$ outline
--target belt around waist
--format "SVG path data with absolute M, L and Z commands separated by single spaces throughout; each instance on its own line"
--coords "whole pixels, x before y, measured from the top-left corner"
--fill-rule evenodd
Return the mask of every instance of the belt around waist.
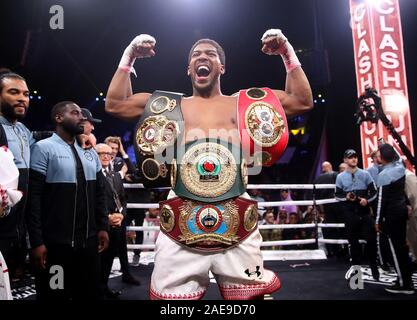
M 247 179 L 247 172 L 246 163 L 243 159 L 240 147 L 224 141 L 216 139 L 204 139 L 190 142 L 185 145 L 184 152 L 180 152 L 173 169 L 172 179 L 173 189 L 178 196 L 192 200 L 212 203 L 237 197 L 246 191 Z
M 250 235 L 256 229 L 258 220 L 257 203 L 256 201 L 240 197 L 215 203 L 206 203 L 179 198 L 179 197 L 160 202 L 160 221 L 161 231 L 173 240 L 180 244 L 192 249 L 205 252 L 219 252 L 230 248 L 238 244 Z

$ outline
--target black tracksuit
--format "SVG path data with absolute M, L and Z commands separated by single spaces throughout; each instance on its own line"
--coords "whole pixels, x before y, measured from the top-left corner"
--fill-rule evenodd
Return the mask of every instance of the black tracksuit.
M 412 284 L 411 272 L 409 264 L 408 249 L 406 242 L 406 232 L 408 215 L 407 206 L 407 199 L 405 193 L 405 169 L 401 162 L 393 162 L 384 166 L 377 179 L 378 192 L 377 205 L 377 216 L 376 223 L 381 225 L 381 232 L 387 236 L 393 259 L 395 268 L 397 272 L 397 280 L 400 286 L 410 287 Z

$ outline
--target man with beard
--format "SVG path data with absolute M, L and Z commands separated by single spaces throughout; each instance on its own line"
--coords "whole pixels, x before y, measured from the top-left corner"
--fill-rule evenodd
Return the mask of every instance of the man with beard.
M 189 52 L 187 73 L 191 80 L 194 94 L 190 97 L 162 91 L 132 94 L 130 77 L 135 59 L 154 56 L 155 39 L 148 35 L 138 35 L 126 49 L 110 85 L 106 99 L 106 111 L 123 119 L 139 120 L 136 132 L 136 146 L 137 163 L 144 177 L 144 186 L 169 186 L 173 188 L 167 200 L 160 203 L 161 229 L 155 247 L 155 265 L 151 280 L 150 299 L 202 299 L 209 284 L 209 271 L 215 274 L 222 296 L 226 299 L 255 299 L 274 292 L 281 287 L 277 274 L 263 268 L 263 261 L 260 249 L 262 239 L 257 226 L 258 217 L 257 204 L 245 191 L 247 175 L 244 157 L 256 165 L 272 165 L 283 152 L 288 141 L 288 131 L 286 118 L 312 109 L 312 96 L 309 84 L 293 48 L 279 29 L 270 29 L 262 37 L 262 51 L 269 55 L 281 55 L 287 71 L 286 91 L 264 88 L 252 88 L 231 96 L 223 95 L 221 91 L 220 78 L 226 72 L 224 50 L 215 40 L 201 39 L 194 44 Z
M 104 177 L 101 172 L 101 165 L 96 152 L 92 149 L 84 150 L 74 137 L 83 132 L 82 122 L 86 120 L 82 114 L 80 107 L 73 102 L 65 101 L 57 104 L 52 108 L 51 117 L 56 127 L 56 132 L 49 138 L 36 143 L 33 147 L 30 165 L 30 175 L 28 205 L 26 220 L 36 271 L 37 299 L 94 299 L 99 297 L 99 253 L 106 249 L 108 244 L 107 223 L 108 219 L 104 196 Z
M 29 103 L 29 91 L 24 78 L 17 74 L 7 71 L 0 74 L 0 146 L 4 145 L 8 147 L 14 156 L 14 161 L 19 171 L 18 190 L 22 191 L 24 197 L 11 210 L 10 214 L 6 217 L 0 219 L 0 249 L 9 268 L 9 272 L 12 278 L 20 278 L 24 276 L 23 267 L 27 253 L 26 242 L 26 230 L 24 222 L 24 213 L 26 202 L 29 173 L 30 153 L 30 147 L 36 142 L 32 134 L 29 130 L 20 120 L 25 117 Z

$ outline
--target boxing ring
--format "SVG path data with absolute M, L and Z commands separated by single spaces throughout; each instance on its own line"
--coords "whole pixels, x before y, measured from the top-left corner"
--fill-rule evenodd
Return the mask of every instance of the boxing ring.
M 261 250 L 265 263 L 265 267 L 276 272 L 282 283 L 282 288 L 271 296 L 264 298 L 268 300 L 274 299 L 281 300 L 358 300 L 381 299 L 388 300 L 403 299 L 412 300 L 416 298 L 412 295 L 398 297 L 386 292 L 383 288 L 392 284 L 396 277 L 395 272 L 382 273 L 379 282 L 373 279 L 370 269 L 365 265 L 361 266 L 365 290 L 353 290 L 349 287 L 346 275 L 350 265 L 347 257 L 341 258 L 328 258 L 319 245 L 332 244 L 338 244 L 343 245 L 349 242 L 344 239 L 328 239 L 320 237 L 317 231 L 314 239 L 265 241 L 260 245 L 264 248 L 275 246 L 284 246 L 309 244 L 316 245 L 316 249 L 307 250 L 303 249 L 293 250 Z M 142 286 L 133 286 L 125 284 L 121 281 L 121 275 L 119 258 L 115 258 L 109 282 L 110 288 L 123 291 L 120 300 L 149 300 L 149 294 L 148 290 L 153 269 L 154 245 L 128 244 L 129 256 L 129 262 L 132 274 L 141 280 Z M 315 190 L 334 188 L 334 185 L 316 185 L 312 184 L 300 185 L 296 184 L 256 185 L 248 185 L 248 189 L 267 189 L 271 190 L 286 189 L 301 189 L 313 191 L 313 200 L 276 201 L 264 202 L 258 202 L 259 207 L 271 207 L 292 204 L 313 206 L 313 216 L 315 213 L 314 206 L 330 203 L 337 203 L 336 199 L 315 200 Z M 287 229 L 294 228 L 301 229 L 336 228 L 343 229 L 344 223 L 319 223 L 316 216 L 313 223 L 303 224 L 290 224 L 258 225 L 259 229 Z M 29 278 L 10 291 L 14 299 L 34 300 L 36 295 L 33 279 Z M 210 285 L 204 298 L 210 300 L 218 300 L 222 299 L 216 285 Z M 159 208 L 157 203 L 128 203 L 128 209 L 138 209 Z M 158 231 L 160 227 L 129 226 L 128 231 Z M 125 184 L 125 189 L 144 189 L 142 184 Z M 133 250 L 141 250 L 146 259 L 134 255 Z M 413 273 L 413 281 L 417 287 L 417 273 Z M 210 283 L 215 284 L 215 278 L 210 274 Z
M 285 224 L 257 225 L 260 230 L 277 229 L 315 229 L 315 238 L 308 239 L 263 241 L 261 247 L 287 246 L 300 245 L 315 244 L 318 249 L 302 250 L 304 249 L 294 250 L 262 250 L 264 261 L 279 260 L 302 260 L 327 259 L 325 251 L 319 248 L 321 244 L 348 244 L 347 239 L 326 239 L 320 236 L 319 228 L 323 229 L 328 228 L 343 228 L 346 226 L 342 223 L 319 223 L 317 220 L 317 205 L 336 203 L 341 202 L 333 198 L 316 200 L 315 191 L 321 189 L 335 189 L 335 184 L 248 184 L 247 189 L 270 190 L 290 189 L 291 190 L 312 190 L 312 200 L 271 201 L 265 202 L 258 202 L 258 207 L 268 208 L 277 207 L 288 205 L 305 206 L 313 206 L 313 223 Z M 127 209 L 140 209 L 159 208 L 159 204 L 155 203 L 127 203 Z M 145 244 L 128 244 L 128 250 L 151 250 L 155 249 L 155 245 Z M 134 226 L 128 226 L 126 231 L 159 231 L 159 227 L 154 226 L 150 227 Z M 143 184 L 124 184 L 125 189 L 144 189 Z M 159 188 L 156 190 L 168 190 L 171 188 Z

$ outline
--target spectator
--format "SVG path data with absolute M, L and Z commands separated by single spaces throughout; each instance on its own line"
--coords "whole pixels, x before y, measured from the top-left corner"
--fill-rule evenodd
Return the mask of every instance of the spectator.
M 84 148 L 89 147 L 95 147 L 97 141 L 95 135 L 91 132 L 95 129 L 94 124 L 95 123 L 99 123 L 103 122 L 99 119 L 93 118 L 92 114 L 89 110 L 85 108 L 81 108 L 83 116 L 86 120 L 83 121 L 83 126 L 84 130 L 83 135 L 87 136 L 90 138 L 84 142 L 83 146 Z
M 278 212 L 277 219 L 277 224 L 288 224 L 289 222 L 289 217 L 288 213 L 285 208 L 280 208 Z
M 291 191 L 288 189 L 282 189 L 280 193 L 281 201 L 293 201 L 292 197 L 291 196 Z M 284 209 L 289 213 L 298 212 L 298 209 L 296 205 L 292 205 L 288 204 L 288 205 L 281 206 L 280 209 Z
M 119 172 L 123 180 L 127 173 L 131 174 L 135 174 L 136 169 L 129 157 L 129 156 L 125 151 L 122 143 L 120 137 L 110 136 L 105 139 L 104 143 L 110 146 L 112 150 L 112 160 L 110 164 L 110 168 L 112 171 Z M 117 156 L 120 152 L 122 158 Z
M 19 171 L 18 180 L 18 190 L 23 191 L 23 196 L 20 202 L 15 205 L 7 216 L 0 219 L 0 249 L 8 266 L 10 275 L 12 279 L 22 279 L 24 275 L 24 263 L 27 255 L 26 234 L 26 229 L 24 221 L 24 214 L 26 203 L 28 186 L 30 155 L 30 148 L 35 142 L 32 132 L 20 121 L 25 118 L 29 105 L 29 91 L 25 79 L 18 74 L 6 71 L 0 74 L 0 146 L 7 146 L 14 156 L 14 162 Z
M 140 281 L 131 275 L 128 262 L 126 231 L 126 224 L 125 219 L 127 211 L 127 205 L 125 193 L 122 181 L 120 175 L 109 169 L 109 165 L 111 160 L 111 148 L 106 144 L 102 143 L 95 146 L 102 166 L 102 171 L 105 177 L 105 195 L 106 203 L 109 213 L 108 217 L 109 229 L 109 249 L 101 253 L 102 273 L 102 282 L 106 298 L 116 298 L 120 292 L 110 290 L 108 286 L 108 280 L 111 270 L 114 258 L 118 255 L 122 273 L 122 281 L 128 283 L 136 285 L 140 285 Z
M 159 210 L 159 208 L 151 208 L 145 213 L 145 217 L 143 222 L 143 226 L 146 227 L 155 227 L 160 225 Z M 147 230 L 142 232 L 144 232 L 143 240 L 143 244 L 146 245 L 155 244 L 157 238 L 159 234 L 159 231 Z
M 257 201 L 260 202 L 265 202 L 265 200 L 260 190 L 256 189 L 251 189 L 249 193 L 250 193 L 252 199 Z M 258 220 L 262 220 L 263 215 L 265 212 L 265 208 L 261 206 L 259 207 L 258 208 Z
M 97 153 L 93 149 L 83 150 L 74 136 L 83 132 L 82 122 L 83 118 L 80 107 L 73 102 L 65 101 L 57 104 L 52 108 L 51 117 L 56 127 L 56 133 L 51 137 L 35 144 L 31 153 L 28 207 L 26 218 L 36 271 L 35 276 L 37 299 L 44 300 L 96 299 L 100 297 L 99 274 L 99 253 L 106 249 L 108 245 L 107 223 L 108 219 L 104 195 L 104 179 Z M 52 277 L 56 276 L 56 266 L 61 266 L 58 270 L 64 278 L 59 289 L 50 286 Z
M 391 271 L 394 263 L 392 257 L 388 238 L 385 233 L 377 233 L 377 237 L 378 255 L 380 263 L 382 269 L 387 272 Z M 382 170 L 382 166 L 378 159 L 377 154 L 378 150 L 376 150 L 371 153 L 372 165 L 366 169 L 370 173 L 376 185 L 378 174 Z M 377 201 L 371 201 L 371 207 L 374 218 L 376 215 L 378 203 Z
M 339 166 L 339 173 L 341 173 L 345 171 L 346 170 L 348 166 L 347 167 L 346 163 L 341 163 Z
M 286 229 L 283 229 L 282 234 L 283 241 L 284 240 L 298 240 L 302 238 L 301 234 L 300 229 L 296 228 L 290 228 Z M 298 224 L 299 222 L 298 214 L 295 212 L 291 212 L 289 215 L 289 224 Z M 284 247 L 287 250 L 292 250 L 299 249 L 301 245 L 288 245 Z
M 260 232 L 262 236 L 263 241 L 277 241 L 282 239 L 282 229 L 260 229 Z M 261 225 L 275 225 L 275 219 L 273 211 L 269 210 L 267 210 L 264 214 L 263 219 L 261 223 Z M 278 250 L 282 247 L 278 246 L 267 246 L 269 247 L 264 247 L 265 250 Z
M 341 215 L 339 213 L 339 203 L 330 203 L 328 204 L 320 205 L 320 210 L 326 217 L 326 223 L 342 223 Z M 322 165 L 322 173 L 315 179 L 315 184 L 335 184 L 338 172 L 333 171 L 332 165 L 326 161 Z M 334 199 L 335 196 L 333 187 L 328 189 L 316 189 L 316 199 Z M 329 239 L 340 239 L 341 237 L 339 228 L 328 228 L 324 231 L 325 233 L 325 237 Z M 326 244 L 328 255 L 330 257 L 334 255 L 340 255 L 341 250 L 339 245 L 335 244 Z
M 373 277 L 375 280 L 379 280 L 379 273 L 377 265 L 377 255 L 376 234 L 373 227 L 374 223 L 374 219 L 371 215 L 370 204 L 376 197 L 376 189 L 372 178 L 368 172 L 357 167 L 358 161 L 358 157 L 356 151 L 349 149 L 344 152 L 344 161 L 347 165 L 347 169 L 338 175 L 336 181 L 336 198 L 341 201 L 340 208 L 344 218 L 345 227 L 349 243 L 351 256 L 352 270 L 356 269 L 360 265 L 361 255 L 361 246 L 358 239 L 366 239 L 366 251 Z
M 377 159 L 377 151 L 378 150 L 374 151 L 370 154 L 372 161 L 372 165 L 370 166 L 366 169 L 370 174 L 376 184 L 377 177 L 381 169 L 381 167 Z
M 379 162 L 383 165 L 383 169 L 378 176 L 377 180 L 378 192 L 378 202 L 376 222 L 376 231 L 385 233 L 388 237 L 397 275 L 397 281 L 390 287 L 384 290 L 393 293 L 414 294 L 414 289 L 408 257 L 408 248 L 406 242 L 406 233 L 408 213 L 407 204 L 407 200 L 405 192 L 405 168 L 395 150 L 391 145 L 384 143 L 379 146 L 377 156 Z
M 309 218 L 313 217 L 313 221 L 314 221 L 313 212 L 313 205 L 312 207 L 311 205 L 306 207 L 306 210 L 302 211 L 302 218 L 304 222 L 306 219 L 311 219 Z M 304 223 L 309 223 L 307 222 L 306 222 Z M 308 215 L 308 218 L 307 217 Z

